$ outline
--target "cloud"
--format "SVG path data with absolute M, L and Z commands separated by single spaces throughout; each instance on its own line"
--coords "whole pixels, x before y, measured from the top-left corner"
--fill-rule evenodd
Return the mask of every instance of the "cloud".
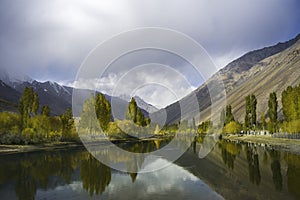
M 4 68 L 12 72 L 24 73 L 38 80 L 49 80 L 73 84 L 79 67 L 88 54 L 95 46 L 109 38 L 113 35 L 134 28 L 151 26 L 168 28 L 180 31 L 191 37 L 201 44 L 207 51 L 219 68 L 248 51 L 290 39 L 300 32 L 300 15 L 299 10 L 300 4 L 299 0 L 248 0 L 244 1 L 236 0 L 229 0 L 225 3 L 215 0 L 198 1 L 194 0 L 185 1 L 179 0 L 158 0 L 146 1 L 134 0 L 126 1 L 122 0 L 100 1 L 66 0 L 41 1 L 37 0 L 18 1 L 14 0 L 2 0 L 0 4 L 0 68 Z M 171 56 L 156 56 L 161 63 L 173 67 L 186 77 L 191 83 L 191 87 L 198 87 L 203 81 L 203 77 L 199 77 L 187 64 Z M 126 71 L 130 67 L 153 61 L 151 56 L 144 54 L 138 59 L 122 59 L 122 65 L 117 66 L 118 70 Z M 109 91 L 123 72 L 112 71 L 108 72 L 112 77 L 107 74 L 100 81 L 104 81 L 99 83 L 103 91 Z M 158 94 L 170 94 L 162 93 L 163 89 L 156 86 L 158 91 L 151 93 L 145 98 L 153 102 L 153 99 L 159 99 L 164 105 L 166 100 L 160 98 Z M 186 88 L 178 85 L 177 89 L 180 96 Z M 176 80 L 166 76 L 164 84 Z M 80 85 L 93 85 L 92 79 Z M 171 94 L 168 101 L 174 101 Z
M 151 63 L 153 64 L 140 65 L 129 70 L 117 73 L 109 73 L 108 75 L 97 78 L 91 79 L 78 78 L 78 79 L 68 85 L 77 88 L 96 90 L 114 96 L 126 96 L 129 98 L 134 96 L 138 96 L 142 98 L 147 102 L 159 108 L 165 107 L 171 103 L 179 100 L 194 90 L 195 88 L 186 78 L 185 76 L 176 70 L 170 67 L 159 64 Z

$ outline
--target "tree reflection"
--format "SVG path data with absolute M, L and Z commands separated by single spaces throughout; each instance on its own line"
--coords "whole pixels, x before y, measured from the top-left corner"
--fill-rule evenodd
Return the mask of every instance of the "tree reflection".
M 21 169 L 18 175 L 19 176 L 16 183 L 16 188 L 15 188 L 18 199 L 23 200 L 21 199 L 27 200 L 31 200 L 35 199 L 35 196 L 37 188 L 36 182 L 28 172 L 29 172 L 28 169 Z
M 1 173 L 0 179 L 0 183 L 15 181 L 15 190 L 16 194 L 19 199 L 35 199 L 35 195 L 38 188 L 46 189 L 50 187 L 54 187 L 58 184 L 69 183 L 71 176 L 74 172 L 79 166 L 78 165 L 80 158 L 79 153 L 75 151 L 76 152 L 68 153 L 64 152 L 46 153 L 46 152 L 17 155 L 11 159 L 6 160 L 3 156 L 0 161 L 0 171 L 4 172 L 6 173 Z M 55 182 L 50 178 L 57 175 L 59 180 Z
M 276 190 L 281 191 L 282 189 L 282 176 L 281 171 L 280 156 L 280 152 L 278 151 L 273 150 L 270 152 L 271 162 L 272 177 L 274 185 Z
M 221 141 L 220 143 L 219 141 L 219 148 L 221 149 L 221 153 L 222 157 L 224 163 L 228 168 L 233 170 L 234 168 L 234 162 L 236 158 L 236 157 L 240 152 L 241 147 L 238 143 L 234 143 L 225 141 Z
M 92 197 L 94 193 L 98 195 L 98 194 L 102 194 L 105 190 L 105 189 L 109 184 L 111 180 L 111 169 L 97 160 L 90 154 L 88 154 L 87 159 L 82 160 L 81 163 L 80 175 L 81 177 L 83 188 L 88 191 Z
M 246 145 L 245 151 L 246 149 L 246 155 L 248 163 L 249 177 L 250 181 L 255 184 L 258 185 L 260 184 L 261 178 L 259 166 L 259 158 L 255 148 L 251 147 L 253 146 Z
M 300 192 L 299 188 L 300 184 L 300 158 L 298 155 L 292 154 L 286 154 L 285 157 L 285 159 L 288 165 L 287 176 L 287 181 L 288 191 L 293 194 L 296 198 L 296 199 L 300 199 Z

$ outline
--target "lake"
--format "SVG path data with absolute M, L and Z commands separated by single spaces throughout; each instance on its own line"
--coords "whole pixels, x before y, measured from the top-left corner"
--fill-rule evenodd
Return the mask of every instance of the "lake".
M 0 155 L 0 199 L 7 199 L 300 199 L 300 156 L 280 150 L 276 150 L 271 147 L 245 143 L 237 143 L 225 141 L 219 141 L 205 158 L 200 159 L 198 155 L 202 142 L 202 138 L 196 138 L 189 149 L 175 162 L 171 162 L 163 157 L 156 159 L 147 165 L 151 167 L 168 165 L 164 168 L 150 173 L 128 173 L 115 170 L 103 164 L 93 157 L 84 147 L 64 150 L 47 151 L 4 155 Z M 132 143 L 117 144 L 125 149 L 132 149 L 144 151 L 150 151 L 163 145 L 169 141 L 157 141 L 153 140 L 139 143 Z M 115 155 L 113 162 L 131 165 L 127 159 Z M 143 160 L 137 160 L 137 166 L 142 166 Z

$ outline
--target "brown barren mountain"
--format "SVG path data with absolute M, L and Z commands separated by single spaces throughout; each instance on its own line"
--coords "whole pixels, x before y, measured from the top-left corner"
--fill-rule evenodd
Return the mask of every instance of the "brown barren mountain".
M 211 113 L 211 98 L 207 85 L 210 85 L 212 89 L 215 85 L 219 85 L 223 83 L 226 95 L 226 99 L 216 96 L 215 95 L 214 107 L 216 111 L 213 115 L 213 119 L 218 121 L 222 107 L 221 105 L 230 104 L 232 105 L 234 115 L 236 120 L 243 122 L 245 113 L 245 97 L 250 94 L 256 95 L 258 103 L 257 106 L 257 119 L 260 119 L 261 113 L 267 114 L 267 101 L 271 92 L 276 92 L 279 103 L 279 117 L 282 117 L 281 93 L 287 86 L 300 84 L 300 35 L 291 40 L 283 43 L 279 43 L 273 46 L 268 47 L 250 52 L 235 60 L 219 71 L 193 92 L 197 97 L 201 114 L 200 122 L 210 119 Z M 188 95 L 179 101 L 166 107 L 167 117 L 167 123 L 170 124 L 178 122 L 183 118 L 191 118 L 197 114 L 191 109 L 186 112 L 182 117 L 179 102 L 183 102 L 183 104 L 188 105 L 191 100 L 192 95 Z M 213 88 L 216 90 L 221 90 L 221 88 Z

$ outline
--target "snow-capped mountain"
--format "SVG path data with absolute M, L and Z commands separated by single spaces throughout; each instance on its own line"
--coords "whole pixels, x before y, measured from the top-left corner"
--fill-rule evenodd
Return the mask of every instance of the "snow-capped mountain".
M 146 102 L 141 98 L 138 96 L 134 96 L 134 98 L 138 106 L 139 107 L 143 109 L 149 113 L 152 113 L 158 111 L 158 109 L 154 106 Z
M 48 81 L 44 82 L 41 82 L 27 78 L 31 81 L 22 80 L 18 79 L 18 80 L 2 74 L 5 79 L 3 82 L 0 77 L 0 111 L 11 111 L 16 112 L 19 99 L 25 87 L 32 87 L 37 93 L 39 97 L 40 105 L 40 109 L 45 105 L 49 105 L 52 115 L 59 115 L 64 113 L 67 108 L 72 108 L 72 96 L 73 88 L 61 85 L 55 82 Z M 124 119 L 125 112 L 129 102 L 117 97 L 112 97 L 108 95 L 105 95 L 108 100 L 112 103 L 114 107 L 112 107 L 113 111 L 113 118 Z M 144 107 L 150 110 L 151 106 L 146 103 L 138 98 L 137 99 L 138 104 L 144 106 L 140 107 L 145 115 L 148 116 L 148 112 Z M 87 96 L 95 92 L 91 90 L 84 90 L 83 88 L 82 93 L 87 95 L 82 96 Z
M 0 68 L 0 80 L 6 84 L 14 88 L 15 86 L 24 82 L 28 82 L 30 83 L 34 80 L 28 76 L 20 72 L 8 72 L 6 69 Z

